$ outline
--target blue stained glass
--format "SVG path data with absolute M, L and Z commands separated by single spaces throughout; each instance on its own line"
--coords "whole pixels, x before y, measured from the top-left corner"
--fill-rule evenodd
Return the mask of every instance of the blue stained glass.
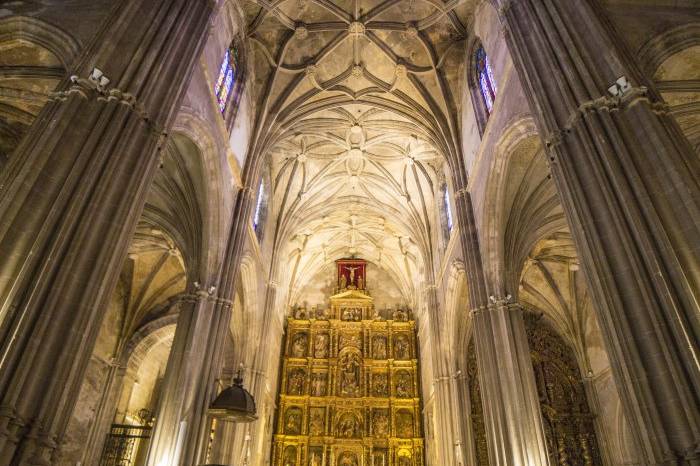
M 480 91 L 484 101 L 488 114 L 492 111 L 497 91 L 497 87 L 490 64 L 490 63 L 483 47 L 481 45 L 477 50 L 475 55 L 476 69 Z
M 216 82 L 215 89 L 215 93 L 219 109 L 223 114 L 230 99 L 231 92 L 236 82 L 237 74 L 237 66 L 238 54 L 236 48 L 231 48 L 226 51 L 220 68 L 219 75 Z
M 487 91 L 488 87 L 488 79 L 486 73 L 480 73 L 480 83 L 482 95 L 489 113 L 492 111 L 493 105 L 493 101 L 491 95 L 491 93 Z

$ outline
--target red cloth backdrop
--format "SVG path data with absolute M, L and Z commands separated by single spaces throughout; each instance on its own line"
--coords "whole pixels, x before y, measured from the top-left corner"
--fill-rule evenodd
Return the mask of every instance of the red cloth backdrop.
M 346 287 L 354 286 L 355 288 L 362 289 L 366 289 L 367 285 L 366 278 L 366 267 L 367 261 L 360 259 L 341 259 L 336 261 L 337 267 L 337 284 L 338 288 L 341 288 L 342 278 L 340 277 L 345 277 Z M 352 280 L 350 279 L 351 275 L 351 269 L 354 270 L 354 275 Z

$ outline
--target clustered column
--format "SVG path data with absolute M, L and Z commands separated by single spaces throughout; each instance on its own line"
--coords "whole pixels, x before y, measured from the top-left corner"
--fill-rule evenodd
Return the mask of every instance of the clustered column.
M 521 308 L 503 297 L 493 295 L 488 299 L 488 285 L 485 279 L 477 230 L 470 195 L 465 184 L 457 192 L 455 200 L 460 221 L 461 240 L 469 287 L 469 299 L 482 400 L 490 461 L 492 466 L 549 465 L 539 403 Z
M 638 64 L 608 21 L 598 1 L 497 0 L 505 36 L 547 150 L 552 176 L 557 186 L 589 284 L 626 415 L 644 464 L 700 464 L 700 276 L 700 162 L 648 77 L 643 75 Z
M 114 288 L 156 168 L 164 134 L 169 130 L 204 42 L 214 1 L 158 0 L 146 2 L 131 0 L 120 2 L 72 68 L 77 75 L 63 81 L 28 132 L 0 177 L 0 400 L 0 464 L 54 464 L 64 431 L 74 408 L 82 379 L 110 296 Z M 92 71 L 98 67 L 104 75 Z

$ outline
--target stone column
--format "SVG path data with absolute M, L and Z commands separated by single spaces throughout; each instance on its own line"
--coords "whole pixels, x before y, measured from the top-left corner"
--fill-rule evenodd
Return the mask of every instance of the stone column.
M 643 75 L 635 59 L 609 22 L 597 1 L 497 0 L 505 36 L 546 148 L 551 168 L 582 262 L 627 418 L 645 464 L 700 464 L 700 236 L 700 162 L 648 77 Z
M 434 441 L 438 442 L 437 448 L 439 464 L 451 465 L 455 463 L 455 451 L 454 446 L 457 439 L 458 417 L 457 401 L 452 390 L 451 376 L 454 371 L 452 369 L 454 365 L 449 359 L 451 354 L 445 343 L 450 340 L 443 332 L 449 328 L 449 323 L 444 321 L 444 314 L 440 306 L 435 285 L 431 284 L 425 288 L 425 301 L 428 312 L 428 320 L 432 350 L 431 351 L 434 375 L 434 414 L 436 422 L 436 432 L 434 436 Z
M 521 465 L 544 466 L 549 464 L 538 396 L 523 317 L 522 310 L 519 305 L 509 303 L 504 300 L 496 300 L 486 307 L 472 311 L 476 352 L 490 462 L 491 466 Z
M 460 222 L 461 240 L 469 287 L 469 297 L 472 317 L 484 416 L 491 466 L 545 466 L 549 464 L 537 393 L 522 312 L 519 306 L 510 304 L 503 299 L 487 299 L 487 286 L 483 269 L 478 234 L 469 192 L 465 184 L 455 184 L 456 190 L 455 202 Z
M 216 393 L 215 378 L 220 369 L 220 351 L 230 322 L 231 302 L 216 298 L 207 291 L 201 291 L 186 297 L 181 304 L 179 317 L 163 383 L 163 390 L 156 416 L 156 422 L 147 459 L 147 466 L 191 466 L 201 461 L 206 453 L 209 422 L 207 411 Z
M 163 135 L 171 125 L 204 42 L 214 1 L 160 0 L 147 1 L 125 0 L 116 2 L 112 12 L 72 69 L 76 76 L 64 79 L 49 103 L 45 106 L 0 176 L 0 376 L 0 464 L 52 464 L 71 414 L 107 303 L 115 285 L 158 161 L 158 151 Z M 89 80 L 94 66 L 101 69 L 107 79 Z

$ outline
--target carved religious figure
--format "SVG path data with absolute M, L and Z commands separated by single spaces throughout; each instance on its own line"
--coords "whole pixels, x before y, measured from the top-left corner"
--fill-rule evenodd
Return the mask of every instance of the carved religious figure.
M 326 378 L 325 374 L 317 373 L 313 375 L 312 386 L 312 396 L 326 396 Z
M 308 338 L 305 333 L 301 333 L 296 335 L 293 341 L 292 348 L 292 357 L 305 357 L 307 353 L 308 342 Z
M 289 446 L 285 449 L 284 460 L 284 466 L 296 466 L 296 448 L 293 446 Z
M 402 309 L 398 308 L 397 310 L 393 312 L 392 317 L 393 320 L 401 322 L 406 321 L 407 321 L 408 317 L 407 312 Z
M 373 355 L 374 359 L 387 359 L 387 342 L 386 337 L 378 336 L 373 338 Z
M 409 345 L 408 338 L 404 335 L 400 335 L 396 337 L 394 344 L 395 346 L 394 351 L 394 355 L 395 359 L 404 360 L 409 359 L 410 355 L 409 350 Z
M 361 268 L 359 267 L 347 267 L 347 270 L 349 270 L 349 284 L 351 285 L 355 284 L 355 271 Z
M 337 436 L 344 438 L 353 438 L 358 436 L 357 423 L 355 417 L 351 414 L 346 414 L 342 416 L 338 423 L 337 430 Z
M 323 409 L 312 409 L 310 416 L 309 428 L 310 434 L 316 436 L 323 435 L 324 431 Z
M 343 355 L 340 360 L 340 391 L 341 395 L 350 396 L 356 395 L 358 393 L 360 386 L 360 356 L 356 353 L 348 352 Z
M 396 386 L 396 396 L 403 398 L 412 397 L 411 382 L 411 378 L 410 374 L 405 371 L 401 371 L 397 373 Z
M 340 289 L 344 289 L 347 288 L 347 279 L 345 275 L 344 274 L 340 276 Z
M 406 456 L 402 456 L 399 458 L 398 465 L 399 466 L 412 466 L 412 463 L 411 458 L 410 458 Z
M 304 369 L 296 369 L 290 372 L 289 380 L 288 393 L 294 395 L 302 395 L 303 393 L 304 382 L 306 375 Z
M 285 422 L 285 433 L 295 435 L 300 434 L 301 430 L 301 411 L 297 408 L 291 408 L 287 410 Z
M 357 456 L 354 454 L 349 452 L 345 452 L 340 455 L 340 456 L 338 460 L 338 466 L 358 466 Z
M 314 346 L 315 356 L 317 358 L 324 358 L 328 357 L 328 346 L 329 338 L 327 334 L 318 334 L 315 338 Z
M 409 412 L 402 410 L 397 413 L 396 422 L 397 433 L 399 437 L 408 438 L 413 437 L 413 415 Z
M 388 378 L 387 374 L 383 373 L 377 373 L 379 374 L 374 374 L 373 379 L 373 392 L 374 396 L 378 396 L 379 397 L 388 395 Z
M 311 455 L 311 457 L 310 466 L 321 466 L 321 463 L 322 459 L 320 455 L 315 452 L 314 451 Z
M 378 436 L 384 436 L 388 435 L 388 426 L 389 428 L 388 414 L 383 410 L 376 410 L 373 415 L 373 433 Z

